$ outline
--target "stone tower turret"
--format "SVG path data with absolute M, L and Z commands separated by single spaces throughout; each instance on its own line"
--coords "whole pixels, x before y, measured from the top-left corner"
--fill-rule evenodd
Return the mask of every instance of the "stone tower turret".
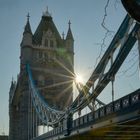
M 33 47 L 32 42 L 32 33 L 30 24 L 29 19 L 29 13 L 27 16 L 27 22 L 24 29 L 23 36 L 21 44 L 21 64 L 25 64 L 31 60 L 31 59 L 32 53 L 31 55 L 32 49 L 32 45 Z
M 66 46 L 69 51 L 74 52 L 73 48 L 74 50 L 74 40 L 73 35 L 71 29 L 71 23 L 69 19 L 69 24 L 68 22 L 69 26 L 66 38 Z
M 11 102 L 9 103 L 10 117 L 10 121 L 9 140 L 25 140 L 33 138 L 33 136 L 37 136 L 37 128 L 41 124 L 38 117 L 31 100 L 30 89 L 29 91 L 28 75 L 26 69 L 26 64 L 30 64 L 31 74 L 32 72 L 33 81 L 40 94 L 50 107 L 52 107 L 58 110 L 63 110 L 71 105 L 73 96 L 73 83 L 74 71 L 73 69 L 74 65 L 73 60 L 74 62 L 74 41 L 70 26 L 70 21 L 69 23 L 69 27 L 66 39 L 62 38 L 61 37 L 53 21 L 51 14 L 47 11 L 42 14 L 41 20 L 34 34 L 32 34 L 31 28 L 29 20 L 29 14 L 27 17 L 27 22 L 24 29 L 23 36 L 21 43 L 20 67 L 20 72 Z M 33 113 L 35 117 L 33 117 Z M 11 98 L 11 96 L 8 97 Z

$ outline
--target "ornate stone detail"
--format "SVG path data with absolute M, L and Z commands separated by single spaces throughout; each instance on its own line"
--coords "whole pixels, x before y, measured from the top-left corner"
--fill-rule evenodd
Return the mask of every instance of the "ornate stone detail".
M 128 107 L 129 105 L 129 98 L 127 98 L 122 101 L 123 107 Z
M 132 99 L 132 104 L 137 103 L 139 100 L 139 95 L 137 94 L 133 96 L 132 95 L 131 101 Z
M 121 109 L 121 106 L 119 101 L 117 102 L 116 102 L 114 106 L 114 110 L 117 111 Z

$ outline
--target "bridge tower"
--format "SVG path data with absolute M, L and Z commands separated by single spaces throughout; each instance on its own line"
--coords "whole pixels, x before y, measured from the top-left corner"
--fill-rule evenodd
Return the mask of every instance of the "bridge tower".
M 35 137 L 38 133 L 31 127 L 37 127 L 39 124 L 39 120 L 36 126 L 36 122 L 31 122 L 32 116 L 31 114 L 36 111 L 31 106 L 31 101 L 28 82 L 28 77 L 26 69 L 26 64 L 30 64 L 31 69 L 34 81 L 34 82 L 40 93 L 40 94 L 50 106 L 55 108 L 59 110 L 63 110 L 72 103 L 73 91 L 73 80 L 74 74 L 73 76 L 74 56 L 74 40 L 71 29 L 70 22 L 69 23 L 68 31 L 66 37 L 63 36 L 61 37 L 53 21 L 51 14 L 47 11 L 43 13 L 41 20 L 34 34 L 32 33 L 28 14 L 27 18 L 27 22 L 24 29 L 23 36 L 21 44 L 20 67 L 20 72 L 18 76 L 17 82 L 12 81 L 10 90 L 9 94 L 9 114 L 10 118 L 9 125 L 10 123 L 9 130 L 9 140 L 29 140 L 32 136 L 34 132 Z

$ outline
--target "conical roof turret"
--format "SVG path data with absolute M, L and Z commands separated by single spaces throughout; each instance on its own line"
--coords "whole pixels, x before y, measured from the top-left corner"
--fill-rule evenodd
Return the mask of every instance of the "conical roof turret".
M 29 13 L 28 12 L 27 18 L 27 22 L 25 26 L 23 34 L 28 33 L 32 34 L 31 28 L 29 20 L 30 15 L 29 17 Z
M 73 40 L 74 41 L 73 35 L 71 29 L 71 24 L 70 19 L 68 24 L 69 24 L 68 32 L 67 33 L 66 40 L 69 39 Z
M 30 24 L 29 19 L 30 15 L 29 17 L 29 13 L 28 12 L 27 18 L 27 22 L 24 29 L 23 36 L 21 43 L 21 46 L 32 46 L 32 33 Z

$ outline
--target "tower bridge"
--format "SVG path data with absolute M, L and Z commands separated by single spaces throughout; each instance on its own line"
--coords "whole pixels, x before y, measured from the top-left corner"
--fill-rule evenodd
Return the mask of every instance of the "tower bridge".
M 66 37 L 60 35 L 54 23 L 50 13 L 46 10 L 43 14 L 40 22 L 34 34 L 32 32 L 29 19 L 29 14 L 27 17 L 27 22 L 25 26 L 21 43 L 20 66 L 20 71 L 17 82 L 13 81 L 11 82 L 11 86 L 9 94 L 9 113 L 10 119 L 9 140 L 45 140 L 68 139 L 111 139 L 140 139 L 140 89 L 137 90 L 117 100 L 114 100 L 114 84 L 115 76 L 130 52 L 137 40 L 138 42 L 138 50 L 140 50 L 140 26 L 138 22 L 134 22 L 134 19 L 127 14 L 110 44 L 85 85 L 79 82 L 75 82 L 74 65 L 74 38 L 71 29 L 71 25 L 70 21 Z M 110 82 L 112 85 L 112 101 L 108 104 L 104 103 L 98 99 L 98 97 Z M 79 94 L 73 102 L 73 82 L 78 90 Z M 43 134 L 39 134 L 38 128 L 41 126 L 48 127 L 49 130 Z M 81 111 L 87 107 L 90 109 L 90 112 L 81 117 Z M 75 119 L 74 116 L 75 112 L 79 114 L 79 118 Z M 107 64 L 111 62 L 110 68 Z M 131 14 L 131 10 L 129 14 Z

